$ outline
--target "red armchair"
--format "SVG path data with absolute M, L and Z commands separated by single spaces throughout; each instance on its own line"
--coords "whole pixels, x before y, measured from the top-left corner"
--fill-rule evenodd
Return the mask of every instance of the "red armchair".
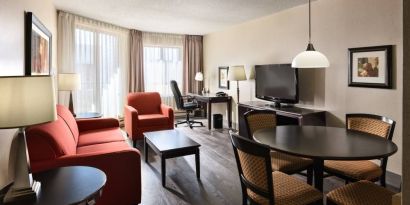
M 138 204 L 141 202 L 141 169 L 140 154 L 138 150 L 133 148 L 127 144 L 123 135 L 120 129 L 118 120 L 109 118 L 93 119 L 76 120 L 68 109 L 58 104 L 57 109 L 58 118 L 56 121 L 40 125 L 32 126 L 26 130 L 27 143 L 31 166 L 33 173 L 37 172 L 63 166 L 89 166 L 97 168 L 103 171 L 107 177 L 107 181 L 102 194 L 101 198 L 97 201 L 97 205 L 102 205 L 121 204 L 125 205 Z
M 172 108 L 161 103 L 161 99 L 159 93 L 155 92 L 137 92 L 128 94 L 127 99 L 127 103 L 124 109 L 124 119 L 125 129 L 128 135 L 133 141 L 135 146 L 136 140 L 143 139 L 143 132 L 170 129 L 174 129 L 174 114 Z

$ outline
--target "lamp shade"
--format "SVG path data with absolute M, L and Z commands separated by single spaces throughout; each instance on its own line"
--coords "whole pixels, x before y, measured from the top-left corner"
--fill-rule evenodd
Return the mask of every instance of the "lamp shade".
M 81 79 L 79 74 L 73 73 L 62 73 L 58 75 L 58 89 L 61 91 L 70 91 L 77 90 L 81 88 Z
M 13 128 L 26 127 L 32 125 L 53 121 L 57 118 L 56 114 L 55 91 L 53 85 L 53 81 L 51 76 L 15 76 L 11 77 L 0 77 L 0 93 L 2 97 L 0 101 L 0 128 Z
M 197 72 L 195 76 L 195 80 L 198 81 L 203 81 L 204 79 L 203 73 L 201 72 Z
M 231 81 L 242 81 L 246 80 L 246 75 L 245 71 L 244 66 L 240 65 L 242 66 L 231 66 L 229 69 L 228 76 L 228 80 Z
M 313 50 L 307 50 L 300 53 L 293 59 L 292 63 L 292 67 L 295 68 L 325 68 L 329 67 L 329 62 L 326 56 L 323 54 L 317 51 Z
M 251 67 L 250 72 L 248 79 L 248 80 L 255 79 L 255 68 L 253 67 Z

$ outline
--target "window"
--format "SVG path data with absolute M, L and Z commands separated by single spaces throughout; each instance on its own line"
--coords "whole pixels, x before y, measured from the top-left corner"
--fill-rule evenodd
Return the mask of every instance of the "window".
M 145 91 L 152 91 L 159 92 L 162 98 L 173 97 L 170 86 L 170 81 L 173 80 L 177 81 L 178 85 L 181 86 L 182 84 L 183 73 L 182 58 L 182 47 L 171 47 L 149 46 L 144 46 L 144 73 Z
M 183 44 L 184 36 L 182 35 L 158 33 L 143 32 L 143 47 L 144 45 L 143 54 L 144 76 L 144 85 L 145 91 L 152 91 L 160 93 L 162 102 L 172 107 L 176 107 L 172 91 L 171 90 L 170 81 L 173 80 L 177 81 L 180 89 L 182 90 L 183 76 Z
M 77 27 L 75 30 L 75 71 L 81 75 L 81 89 L 76 92 L 76 113 L 87 112 L 100 112 L 107 116 L 116 117 L 122 113 L 124 82 L 122 75 L 124 69 L 120 64 L 120 36 L 113 33 L 95 30 L 85 27 Z

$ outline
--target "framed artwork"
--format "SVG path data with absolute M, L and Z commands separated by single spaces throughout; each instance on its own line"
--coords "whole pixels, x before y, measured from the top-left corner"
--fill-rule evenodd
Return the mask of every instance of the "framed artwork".
M 51 75 L 51 65 L 52 43 L 52 34 L 39 20 L 32 12 L 25 12 L 25 75 Z
M 386 45 L 384 46 L 367 47 L 355 48 L 349 48 L 349 68 L 348 85 L 351 87 L 360 87 L 379 88 L 383 88 L 392 89 L 392 45 Z
M 219 67 L 218 77 L 219 81 L 218 80 L 219 84 L 218 82 L 219 85 L 219 88 L 224 89 L 229 89 L 229 84 L 228 75 L 229 67 L 225 66 L 220 66 L 222 67 Z

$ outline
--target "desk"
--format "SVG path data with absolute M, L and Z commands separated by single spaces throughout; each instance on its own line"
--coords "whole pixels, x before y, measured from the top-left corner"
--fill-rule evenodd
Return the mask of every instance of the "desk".
M 276 128 L 270 129 L 261 129 L 255 132 L 253 137 L 257 142 L 268 145 L 271 149 L 288 154 L 314 159 L 314 179 L 316 188 L 323 191 L 323 176 L 324 160 L 365 160 L 378 159 L 392 155 L 398 150 L 397 146 L 392 142 L 378 136 L 350 130 L 343 128 L 315 126 L 277 126 Z
M 197 94 L 189 93 L 188 95 L 192 97 L 197 101 L 200 102 L 207 103 L 208 127 L 209 131 L 211 129 L 212 123 L 212 104 L 215 103 L 227 103 L 228 120 L 228 124 L 229 128 L 232 128 L 232 97 L 230 96 L 216 96 L 216 94 L 211 93 L 201 94 Z
M 58 168 L 43 172 L 34 174 L 34 179 L 41 182 L 41 189 L 37 196 L 37 201 L 30 203 L 28 202 L 23 204 L 32 205 L 55 205 L 88 204 L 92 204 L 101 196 L 102 190 L 106 182 L 106 175 L 100 170 L 95 168 L 82 166 L 72 166 L 66 167 Z

